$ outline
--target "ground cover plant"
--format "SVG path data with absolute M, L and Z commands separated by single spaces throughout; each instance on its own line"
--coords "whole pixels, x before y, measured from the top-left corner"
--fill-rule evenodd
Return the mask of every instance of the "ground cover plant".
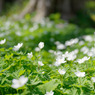
M 51 21 L 48 19 L 43 20 L 41 23 L 33 23 L 30 18 L 26 18 L 20 21 L 14 21 L 14 22 L 9 19 L 4 20 L 6 19 L 1 18 L 0 25 L 0 95 L 95 95 L 95 83 L 94 85 L 95 79 L 95 31 L 94 29 L 88 28 L 83 29 L 73 24 L 69 24 L 65 22 Z

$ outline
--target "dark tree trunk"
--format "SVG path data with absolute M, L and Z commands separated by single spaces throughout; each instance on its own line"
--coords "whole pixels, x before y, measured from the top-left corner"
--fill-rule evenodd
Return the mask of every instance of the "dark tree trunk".
M 26 14 L 34 11 L 37 1 L 38 0 L 30 0 L 28 4 L 27 4 L 25 8 L 21 13 L 18 18 L 19 19 L 23 18 Z
M 85 2 L 90 0 L 71 0 L 71 7 L 73 12 L 75 13 L 79 10 L 85 8 Z
M 0 0 L 0 14 L 1 14 L 3 6 L 3 0 Z

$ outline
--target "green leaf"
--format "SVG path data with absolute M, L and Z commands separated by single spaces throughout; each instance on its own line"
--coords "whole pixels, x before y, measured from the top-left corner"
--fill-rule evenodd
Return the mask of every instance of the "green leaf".
M 5 59 L 9 60 L 9 59 L 13 57 L 13 56 L 12 52 L 10 55 L 5 55 Z
M 41 92 L 44 93 L 47 91 L 55 90 L 55 89 L 61 82 L 59 80 L 55 79 L 52 80 L 46 83 L 39 86 L 38 87 Z
M 36 85 L 40 83 L 41 83 L 41 81 L 37 81 L 35 82 L 31 81 L 32 86 L 33 85 Z
M 8 70 L 13 66 L 16 65 L 14 63 L 12 64 L 8 67 L 0 71 L 0 73 Z
M 19 75 L 20 77 L 23 73 L 24 75 L 25 70 L 20 70 Z

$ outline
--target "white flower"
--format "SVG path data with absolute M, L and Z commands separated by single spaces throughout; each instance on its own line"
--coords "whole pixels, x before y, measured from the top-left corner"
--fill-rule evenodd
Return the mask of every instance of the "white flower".
M 59 44 L 58 46 L 57 44 L 57 49 L 61 50 L 64 49 L 65 49 L 65 45 L 63 44 Z
M 84 77 L 85 76 L 85 72 L 82 72 L 79 71 L 75 72 L 75 75 L 78 77 Z
M 56 58 L 56 62 L 53 64 L 56 66 L 60 66 L 61 64 L 66 62 L 64 57 L 60 57 L 60 56 Z
M 95 81 L 95 77 L 92 77 L 91 79 L 94 83 Z
M 86 54 L 91 57 L 91 56 L 94 57 L 95 55 L 95 48 L 93 47 L 92 46 L 91 50 Z
M 55 45 L 59 45 L 60 43 L 61 42 L 57 41 L 56 40 Z
M 41 66 L 45 65 L 43 64 L 42 61 L 38 61 L 38 64 Z
M 79 64 L 84 63 L 84 60 L 80 59 L 76 59 L 78 60 L 74 62 L 78 62 Z
M 75 58 L 76 60 L 77 55 L 76 54 L 78 53 L 78 49 L 75 49 L 75 50 L 69 53 L 67 52 L 64 56 L 68 59 L 66 60 L 71 61 L 72 59 L 72 62 Z
M 88 56 L 93 57 L 95 56 L 95 54 L 93 52 L 89 51 L 87 54 Z
M 22 47 L 23 43 L 19 43 L 15 46 L 14 46 L 13 50 L 16 51 L 17 51 Z
M 82 47 L 80 51 L 84 53 L 82 54 L 87 54 L 89 51 L 89 49 L 85 46 L 83 47 Z
M 84 44 L 84 41 L 80 41 L 79 44 L 80 46 Z
M 65 42 L 66 47 L 67 46 L 70 46 L 74 44 L 78 43 L 79 39 L 77 38 L 73 39 L 70 40 Z
M 54 92 L 52 91 L 48 92 L 47 91 L 45 95 L 54 95 Z
M 4 44 L 6 41 L 6 39 L 3 40 L 2 41 L 1 39 L 0 44 Z
M 36 52 L 40 51 L 40 49 L 41 48 L 37 47 L 35 49 Z
M 58 57 L 62 55 L 62 52 L 60 51 L 55 52 L 57 51 L 52 52 L 54 53 L 54 55 Z
M 62 55 L 64 58 L 68 57 L 69 52 L 67 50 L 64 55 L 63 53 Z
M 90 59 L 90 57 L 85 56 L 82 58 L 86 61 Z
M 31 52 L 27 54 L 28 56 L 28 58 L 32 58 L 33 56 L 32 52 Z
M 40 42 L 38 45 L 41 50 L 44 46 L 44 42 Z
M 16 34 L 17 36 L 21 36 L 21 32 L 17 31 Z
M 58 72 L 62 75 L 63 75 L 67 72 L 63 69 L 59 69 Z
M 78 59 L 76 62 L 80 63 L 79 64 L 83 63 L 91 58 L 89 57 L 85 57 L 87 56 L 83 57 L 82 59 Z
M 54 53 L 54 50 L 50 50 L 47 52 L 51 53 Z
M 67 60 L 70 61 L 72 60 L 73 62 L 74 58 L 75 60 L 77 56 L 75 55 L 70 55 L 72 54 L 68 55 Z
M 43 70 L 42 74 L 46 73 L 44 72 Z
M 93 38 L 89 35 L 87 35 L 82 37 L 85 39 L 83 40 L 91 42 L 93 41 Z
M 61 50 L 66 48 L 65 45 L 58 41 L 56 41 L 55 44 L 57 47 L 57 49 Z
M 12 82 L 12 84 L 13 82 L 12 87 L 16 89 L 23 86 L 25 84 L 27 84 L 25 83 L 29 80 L 27 79 L 29 78 L 22 76 L 18 79 L 13 79 Z

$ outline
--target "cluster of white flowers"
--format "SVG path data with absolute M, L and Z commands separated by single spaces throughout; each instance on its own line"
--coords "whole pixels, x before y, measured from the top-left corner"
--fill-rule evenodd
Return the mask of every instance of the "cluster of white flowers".
M 44 46 L 44 42 L 41 42 L 37 45 L 39 46 L 35 48 L 35 52 L 36 50 L 37 52 L 41 50 Z
M 38 64 L 41 66 L 45 65 L 43 64 L 42 61 L 38 61 Z
M 91 58 L 86 56 L 81 59 L 78 59 L 74 62 L 78 62 L 79 64 L 83 63 Z
M 56 60 L 54 64 L 56 66 L 60 66 L 61 64 L 66 62 L 64 57 L 60 56 L 59 55 L 56 59 Z
M 93 57 L 95 56 L 95 47 L 93 47 L 90 49 L 86 46 L 83 47 L 79 50 L 84 53 L 82 54 L 87 54 L 88 56 Z
M 61 56 L 62 56 L 62 52 L 60 51 L 56 51 L 52 52 L 52 54 L 53 52 L 56 57 Z
M 0 44 L 4 44 L 6 41 L 6 39 L 3 40 L 2 41 L 1 39 Z
M 72 60 L 76 59 L 78 51 L 78 49 L 75 49 L 75 50 L 69 53 L 67 51 L 66 56 L 66 57 L 68 61 L 74 61 Z
M 66 58 L 68 61 L 72 61 L 76 59 L 78 51 L 80 50 L 76 49 L 74 51 L 70 52 L 66 51 L 65 54 L 61 54 L 63 53 L 59 51 L 57 52 L 52 51 L 57 57 L 56 56 L 56 60 L 54 64 L 55 66 L 59 66 L 63 63 L 66 63 Z
M 62 50 L 66 48 L 67 46 L 71 46 L 77 43 L 78 43 L 79 39 L 77 38 L 73 39 L 70 40 L 65 42 L 65 45 L 58 41 L 55 42 L 55 44 L 58 50 Z
M 78 51 L 78 49 L 73 50 L 75 51 L 70 52 L 66 51 L 65 54 L 61 55 L 64 57 L 69 61 L 71 61 L 75 59 L 76 59 Z
M 28 79 L 27 77 L 22 76 L 18 79 L 13 79 L 12 82 L 12 84 L 13 82 L 12 87 L 16 89 L 23 86 L 27 83 Z
M 89 48 L 85 46 L 80 49 L 80 51 L 84 53 L 82 54 L 87 54 L 89 50 Z
M 92 47 L 87 54 L 87 55 L 91 57 L 95 57 L 95 47 Z
M 82 72 L 79 71 L 75 72 L 75 75 L 78 77 L 84 77 L 85 76 L 85 72 Z
M 84 45 L 84 41 L 79 41 L 79 45 L 81 46 Z
M 94 39 L 93 40 L 92 36 L 88 35 L 84 36 L 83 35 L 84 40 L 90 42 L 92 42 Z
M 63 75 L 67 72 L 63 69 L 59 69 L 58 72 L 62 75 Z
M 14 49 L 12 50 L 17 51 L 22 47 L 23 43 L 18 43 L 17 45 L 12 48 Z
M 64 44 L 63 44 L 58 41 L 55 42 L 56 45 L 58 50 L 61 50 L 66 48 Z
M 31 52 L 27 54 L 28 56 L 28 58 L 32 58 L 33 57 L 33 53 Z
M 73 39 L 70 40 L 65 42 L 66 47 L 67 46 L 70 46 L 75 44 L 78 43 L 79 39 L 77 38 Z

